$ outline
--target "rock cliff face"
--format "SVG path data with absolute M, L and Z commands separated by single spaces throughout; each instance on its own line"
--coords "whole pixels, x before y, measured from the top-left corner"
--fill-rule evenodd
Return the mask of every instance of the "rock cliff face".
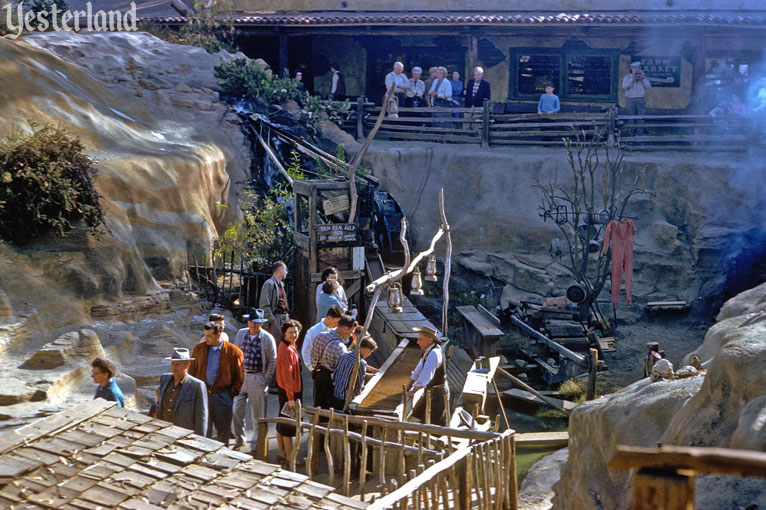
M 613 455 L 617 444 L 652 447 L 659 443 L 670 445 L 720 447 L 766 451 L 766 372 L 762 369 L 766 361 L 766 315 L 763 309 L 766 302 L 766 283 L 728 301 L 721 310 L 718 323 L 708 331 L 705 342 L 698 351 L 707 363 L 707 373 L 693 378 L 654 382 L 644 379 L 618 392 L 578 406 L 570 417 L 569 433 L 570 437 L 568 461 L 562 470 L 562 477 L 555 490 L 554 509 L 607 508 L 617 510 L 631 508 L 631 473 L 627 471 L 609 471 L 606 467 Z M 760 508 L 766 503 L 766 484 L 763 480 L 704 475 L 697 480 L 697 509 Z
M 533 186 L 533 179 L 564 184 L 572 179 L 564 149 L 533 148 L 481 149 L 475 146 L 375 142 L 364 160 L 371 170 L 402 204 L 411 224 L 416 245 L 421 248 L 438 229 L 438 188 L 444 187 L 446 212 L 452 232 L 454 261 L 467 272 L 483 276 L 488 275 L 505 283 L 504 299 L 559 293 L 573 281 L 561 258 L 548 255 L 552 239 L 562 236 L 553 222 L 539 217 L 540 193 Z M 626 212 L 638 227 L 634 243 L 633 295 L 636 302 L 666 299 L 684 299 L 702 313 L 715 313 L 725 297 L 743 291 L 758 276 L 766 276 L 761 260 L 766 248 L 763 226 L 765 196 L 754 191 L 763 187 L 764 178 L 754 157 L 697 153 L 648 153 L 628 154 L 624 161 L 628 181 L 638 172 L 643 173 L 638 186 L 651 193 L 635 197 Z M 602 297 L 608 298 L 609 283 Z
M 235 57 L 227 53 L 211 55 L 199 48 L 169 44 L 145 33 L 87 33 L 51 32 L 26 36 L 20 41 L 0 40 L 0 135 L 15 126 L 28 130 L 32 123 L 62 125 L 83 140 L 89 154 L 97 160 L 98 175 L 95 182 L 100 193 L 111 234 L 98 241 L 76 231 L 64 241 L 43 239 L 22 248 L 0 243 L 0 283 L 11 309 L 5 322 L 20 324 L 19 312 L 26 302 L 33 303 L 46 328 L 53 317 L 58 325 L 82 321 L 92 304 L 145 293 L 157 288 L 156 279 L 177 279 L 185 268 L 187 251 L 205 252 L 218 232 L 237 216 L 236 185 L 249 177 L 249 154 L 236 117 L 218 101 L 213 66 Z

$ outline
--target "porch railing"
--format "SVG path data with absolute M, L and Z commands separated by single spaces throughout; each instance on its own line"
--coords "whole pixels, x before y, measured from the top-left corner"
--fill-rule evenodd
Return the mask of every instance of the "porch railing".
M 706 115 L 652 115 L 636 116 L 620 115 L 614 107 L 600 113 L 562 113 L 540 116 L 535 113 L 521 114 L 493 113 L 490 102 L 486 101 L 481 108 L 399 108 L 397 117 L 388 116 L 384 120 L 377 134 L 377 138 L 409 141 L 440 142 L 476 144 L 485 147 L 516 145 L 539 146 L 562 146 L 565 139 L 574 137 L 573 127 L 584 137 L 603 136 L 602 143 L 616 145 L 633 150 L 705 150 L 709 149 L 738 151 L 760 143 L 756 120 L 750 117 L 735 116 L 713 117 Z M 373 127 L 381 108 L 360 97 L 352 106 L 347 118 L 339 123 L 340 127 L 359 139 L 364 138 Z

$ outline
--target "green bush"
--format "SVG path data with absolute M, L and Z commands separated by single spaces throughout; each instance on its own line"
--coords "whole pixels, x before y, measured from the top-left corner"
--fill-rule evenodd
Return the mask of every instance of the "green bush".
M 25 244 L 48 232 L 63 236 L 72 230 L 74 223 L 81 219 L 85 220 L 92 234 L 101 235 L 104 224 L 104 215 L 99 202 L 99 196 L 92 181 L 96 173 L 93 161 L 83 153 L 84 147 L 78 139 L 68 134 L 64 129 L 47 126 L 27 134 L 16 128 L 6 138 L 0 141 L 0 238 L 18 244 Z
M 282 104 L 289 100 L 302 101 L 307 100 L 307 94 L 298 88 L 298 82 L 292 79 L 275 77 L 265 64 L 260 64 L 256 61 L 240 58 L 214 67 L 215 74 L 219 81 L 222 94 L 227 97 L 237 99 L 243 99 L 253 103 L 260 100 L 268 104 Z

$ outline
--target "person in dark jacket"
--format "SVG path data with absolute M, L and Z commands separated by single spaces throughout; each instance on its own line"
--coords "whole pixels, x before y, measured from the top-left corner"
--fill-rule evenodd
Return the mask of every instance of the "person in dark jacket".
M 92 370 L 92 379 L 98 385 L 94 399 L 97 398 L 102 398 L 108 401 L 115 401 L 119 407 L 124 407 L 124 397 L 114 378 L 116 371 L 116 367 L 114 363 L 102 357 L 96 357 L 91 364 Z
M 482 107 L 485 99 L 489 100 L 491 96 L 490 84 L 482 79 L 484 71 L 481 67 L 475 67 L 473 71 L 474 80 L 469 80 L 464 90 L 465 98 L 465 107 Z
M 337 63 L 333 63 L 330 67 L 332 74 L 331 91 L 330 89 L 329 99 L 336 101 L 344 101 L 346 98 L 346 90 L 344 78 Z

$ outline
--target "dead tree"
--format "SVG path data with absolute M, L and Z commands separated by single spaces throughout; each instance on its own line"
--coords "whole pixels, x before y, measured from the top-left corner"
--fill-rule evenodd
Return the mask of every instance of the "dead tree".
M 625 174 L 623 163 L 624 155 L 619 148 L 619 141 L 614 145 L 605 143 L 608 128 L 594 128 L 590 131 L 573 129 L 573 136 L 563 140 L 571 173 L 572 182 L 565 185 L 558 183 L 555 176 L 552 182 L 545 182 L 533 177 L 534 186 L 542 192 L 541 217 L 553 219 L 560 231 L 563 239 L 563 253 L 568 262 L 561 261 L 571 272 L 575 280 L 585 286 L 587 298 L 581 305 L 587 310 L 601 292 L 610 273 L 611 250 L 603 250 L 600 240 L 607 224 L 613 220 L 622 221 L 625 217 L 626 206 L 634 195 L 648 192 L 639 187 L 639 181 L 643 172 L 639 171 L 630 180 Z M 592 258 L 597 249 L 598 253 L 594 262 Z

